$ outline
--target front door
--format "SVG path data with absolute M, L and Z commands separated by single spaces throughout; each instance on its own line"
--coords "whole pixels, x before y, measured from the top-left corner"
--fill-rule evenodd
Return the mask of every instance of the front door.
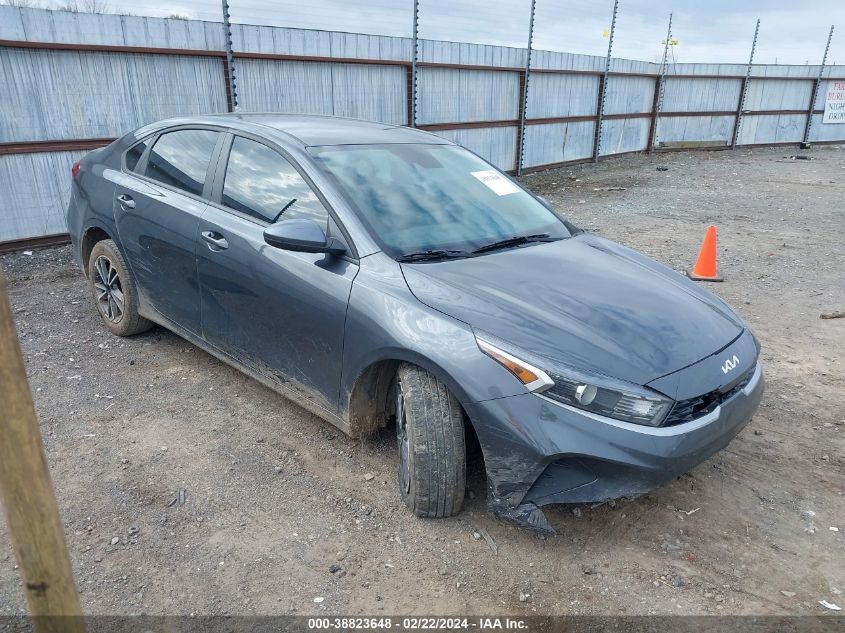
M 200 308 L 196 261 L 200 217 L 208 205 L 202 198 L 211 161 L 220 133 L 209 130 L 188 129 L 169 132 L 160 135 L 141 163 L 132 166 L 145 176 L 140 178 L 134 172 L 124 173 L 116 186 L 114 208 L 117 228 L 123 250 L 145 303 L 168 320 L 196 334 L 201 333 Z
M 291 386 L 317 405 L 333 413 L 337 411 L 346 311 L 352 283 L 358 269 L 357 264 L 334 256 L 285 251 L 267 245 L 263 238 L 264 228 L 278 219 L 309 218 L 320 224 L 325 231 L 331 232 L 332 221 L 322 203 L 296 169 L 276 150 L 247 138 L 235 136 L 232 143 L 218 204 L 210 204 L 200 222 L 199 233 L 203 241 L 198 251 L 198 268 L 201 290 L 202 334 L 208 342 L 256 370 Z

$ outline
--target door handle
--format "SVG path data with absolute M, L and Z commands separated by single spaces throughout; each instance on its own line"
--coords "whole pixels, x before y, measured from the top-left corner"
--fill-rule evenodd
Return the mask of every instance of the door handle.
M 228 242 L 222 234 L 214 231 L 203 231 L 201 235 L 204 241 L 207 242 L 211 250 L 222 250 L 228 248 Z
M 121 195 L 117 196 L 117 200 L 122 206 L 130 209 L 134 209 L 136 205 L 134 199 L 126 194 Z

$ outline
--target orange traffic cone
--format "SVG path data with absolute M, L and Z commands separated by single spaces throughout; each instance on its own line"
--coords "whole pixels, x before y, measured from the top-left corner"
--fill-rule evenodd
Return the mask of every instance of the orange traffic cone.
M 717 274 L 717 255 L 716 226 L 710 225 L 707 230 L 698 258 L 691 272 L 687 272 L 688 277 L 693 280 L 719 282 L 724 280 Z

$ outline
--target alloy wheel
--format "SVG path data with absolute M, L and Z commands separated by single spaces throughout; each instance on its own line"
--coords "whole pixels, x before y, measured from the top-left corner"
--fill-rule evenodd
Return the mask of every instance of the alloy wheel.
M 119 323 L 123 317 L 125 309 L 125 299 L 121 282 L 117 269 L 106 256 L 100 255 L 95 262 L 93 281 L 98 308 L 104 317 L 113 323 Z
M 395 409 L 396 429 L 399 452 L 399 468 L 400 488 L 403 493 L 408 494 L 410 491 L 410 473 L 409 442 L 404 397 L 401 382 L 397 380 L 396 389 L 396 398 Z

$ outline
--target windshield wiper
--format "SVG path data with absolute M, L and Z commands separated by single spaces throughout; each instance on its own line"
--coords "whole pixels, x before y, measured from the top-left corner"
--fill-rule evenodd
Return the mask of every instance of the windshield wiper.
M 547 233 L 533 235 L 517 236 L 497 241 L 480 247 L 472 251 L 472 254 L 478 254 L 511 247 L 534 242 L 544 242 L 555 241 L 560 238 L 553 238 Z
M 416 252 L 397 257 L 395 261 L 404 263 L 428 261 L 435 261 L 444 259 L 468 257 L 472 255 L 469 252 L 460 250 L 430 250 L 426 251 Z

